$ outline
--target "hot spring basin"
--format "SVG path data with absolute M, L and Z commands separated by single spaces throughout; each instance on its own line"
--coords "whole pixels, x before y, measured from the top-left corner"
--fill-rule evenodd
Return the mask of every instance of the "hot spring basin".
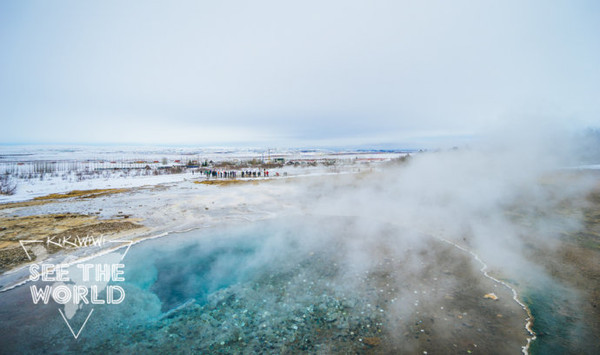
M 133 246 L 125 258 L 125 282 L 121 283 L 126 293 L 125 301 L 118 305 L 97 306 L 78 339 L 73 338 L 57 311 L 59 304 L 32 305 L 28 285 L 0 294 L 0 323 L 3 329 L 13 329 L 0 335 L 3 351 L 18 352 L 60 351 L 64 352 L 191 353 L 204 352 L 243 353 L 266 352 L 414 352 L 447 353 L 472 351 L 497 352 L 499 343 L 509 353 L 518 353 L 526 342 L 527 333 L 524 327 L 525 312 L 513 301 L 510 291 L 483 277 L 469 255 L 447 244 L 423 235 L 391 226 L 359 221 L 348 218 L 304 218 L 298 219 L 281 219 L 239 227 L 193 231 L 145 241 Z M 77 329 L 85 321 L 90 305 L 79 309 L 71 321 Z M 484 295 L 492 291 L 499 300 L 484 299 Z

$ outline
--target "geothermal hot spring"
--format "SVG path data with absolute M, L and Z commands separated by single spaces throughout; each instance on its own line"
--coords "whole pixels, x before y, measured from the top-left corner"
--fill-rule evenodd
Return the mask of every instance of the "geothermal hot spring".
M 132 246 L 123 260 L 125 281 L 120 283 L 126 294 L 125 301 L 116 305 L 83 305 L 69 320 L 76 332 L 94 309 L 78 339 L 74 339 L 58 311 L 67 308 L 51 301 L 46 305 L 32 303 L 29 286 L 43 282 L 31 282 L 0 294 L 1 353 L 77 352 L 96 353 L 317 353 L 508 353 L 521 353 L 530 336 L 525 326 L 528 313 L 514 300 L 511 289 L 483 275 L 480 271 L 482 264 L 466 251 L 444 241 L 403 228 L 342 217 L 315 218 L 305 217 L 299 219 L 285 218 L 236 227 L 195 230 L 142 241 Z M 123 252 L 122 248 L 89 261 L 117 260 Z M 544 286 L 559 291 L 552 283 Z M 547 318 L 550 323 L 560 321 Z

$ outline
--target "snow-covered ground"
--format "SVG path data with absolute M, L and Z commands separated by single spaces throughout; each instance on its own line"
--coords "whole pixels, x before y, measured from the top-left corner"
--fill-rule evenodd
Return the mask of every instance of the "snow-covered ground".
M 130 188 L 182 182 L 187 180 L 204 178 L 197 169 L 183 169 L 183 173 L 172 173 L 160 168 L 185 165 L 188 161 L 203 162 L 241 162 L 255 159 L 264 162 L 286 162 L 285 166 L 270 170 L 270 177 L 314 176 L 323 174 L 356 172 L 371 165 L 397 158 L 406 154 L 401 152 L 369 151 L 297 150 L 213 148 L 209 149 L 138 147 L 131 148 L 107 147 L 48 147 L 2 146 L 0 150 L 0 173 L 10 177 L 10 183 L 17 186 L 13 195 L 0 195 L 0 203 L 19 202 L 54 193 L 63 193 L 75 190 L 81 190 L 115 188 Z M 263 168 L 239 168 L 234 170 L 262 171 Z M 212 168 L 212 163 L 205 168 Z
M 37 179 L 14 179 L 17 183 L 17 189 L 13 195 L 0 195 L 0 203 L 20 202 L 54 193 L 64 193 L 75 190 L 107 189 L 112 188 L 131 188 L 176 183 L 191 180 L 204 180 L 205 176 L 197 172 L 188 171 L 183 173 L 156 175 L 139 176 L 122 174 L 117 172 L 99 176 L 95 176 L 79 181 L 71 177 L 66 179 L 60 176 L 52 176 L 46 175 L 43 180 Z M 326 167 L 321 166 L 313 167 L 299 167 L 287 166 L 270 170 L 270 179 L 280 179 L 304 176 L 313 176 L 354 172 L 359 172 L 361 168 L 365 168 L 366 164 L 359 165 Z M 246 169 L 256 171 L 259 169 Z
M 262 148 L 236 148 L 228 147 L 200 148 L 124 146 L 24 146 L 14 145 L 16 146 L 0 146 L 0 161 L 31 161 L 40 160 L 63 161 L 77 161 L 96 160 L 100 161 L 131 160 L 159 160 L 164 157 L 170 160 L 182 160 L 193 159 L 220 161 L 236 159 L 243 159 L 284 157 L 288 159 L 346 157 L 344 158 L 365 157 L 369 158 L 378 157 L 390 157 L 397 156 L 399 152 L 414 152 L 414 149 L 398 150 L 363 150 L 319 149 L 284 149 Z
M 0 203 L 15 202 L 23 201 L 54 193 L 63 193 L 75 190 L 106 189 L 109 188 L 129 188 L 177 182 L 200 176 L 197 174 L 184 173 L 180 174 L 173 174 L 142 176 L 135 176 L 121 177 L 117 174 L 112 174 L 107 178 L 102 177 L 79 181 L 69 180 L 64 180 L 60 177 L 47 177 L 43 180 L 35 179 L 28 180 L 20 179 L 18 181 L 17 189 L 14 195 L 0 195 Z

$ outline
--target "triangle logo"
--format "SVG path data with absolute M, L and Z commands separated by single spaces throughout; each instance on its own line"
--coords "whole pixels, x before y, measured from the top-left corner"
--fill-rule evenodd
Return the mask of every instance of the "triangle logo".
M 77 333 L 75 333 L 73 329 L 68 320 L 61 309 L 59 308 L 58 310 L 63 319 L 67 325 L 74 338 L 77 339 L 86 325 L 94 310 L 95 309 L 91 309 L 84 322 Z

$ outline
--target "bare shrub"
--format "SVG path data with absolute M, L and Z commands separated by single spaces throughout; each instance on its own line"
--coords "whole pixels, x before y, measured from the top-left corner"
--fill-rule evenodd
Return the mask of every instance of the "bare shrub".
M 5 174 L 0 177 L 0 194 L 5 195 L 11 195 L 15 194 L 17 187 L 17 183 L 9 174 Z

